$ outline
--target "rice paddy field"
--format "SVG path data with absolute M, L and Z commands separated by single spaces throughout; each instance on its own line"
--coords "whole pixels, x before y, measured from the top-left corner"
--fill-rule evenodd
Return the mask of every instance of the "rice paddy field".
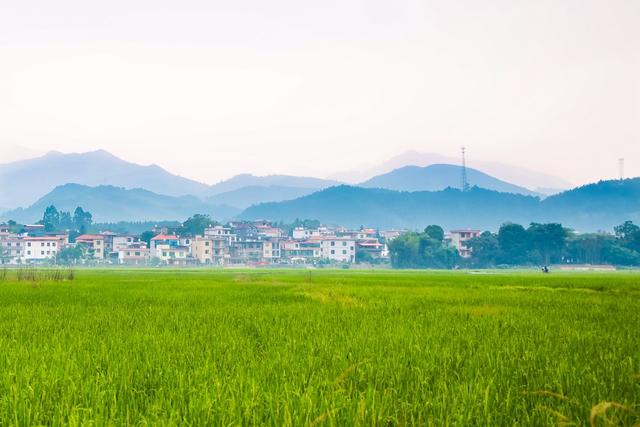
M 0 425 L 274 425 L 278 426 L 361 425 L 640 425 L 640 273 L 507 273 L 290 270 L 81 270 L 63 280 L 39 279 L 18 281 L 14 271 L 0 279 Z

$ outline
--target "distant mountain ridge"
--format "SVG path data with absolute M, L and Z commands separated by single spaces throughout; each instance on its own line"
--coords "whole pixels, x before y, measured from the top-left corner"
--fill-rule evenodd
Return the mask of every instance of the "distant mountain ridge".
M 172 174 L 156 165 L 143 166 L 122 160 L 102 149 L 94 152 L 65 154 L 57 152 L 51 152 L 41 157 L 0 165 L 0 205 L 9 208 L 29 205 L 58 186 L 70 183 L 76 183 L 89 186 L 106 185 L 106 184 L 130 189 L 141 188 L 157 193 L 171 196 L 192 195 L 201 195 L 209 189 L 208 185 Z
M 426 167 L 412 166 L 406 166 L 372 178 L 357 186 L 368 188 L 381 188 L 399 191 L 436 191 L 448 188 L 461 188 L 462 166 L 446 164 L 435 164 Z M 541 195 L 532 191 L 495 178 L 473 168 L 467 168 L 466 172 L 469 185 L 491 190 L 510 193 L 537 196 Z
M 214 196 L 219 194 L 237 190 L 246 187 L 262 187 L 301 188 L 313 190 L 318 190 L 341 184 L 341 182 L 311 177 L 302 177 L 287 175 L 275 175 L 257 176 L 250 174 L 240 174 L 211 186 L 207 193 L 208 196 Z
M 208 203 L 228 205 L 243 209 L 255 204 L 268 202 L 289 200 L 297 198 L 313 193 L 318 190 L 308 188 L 279 186 L 267 186 L 251 185 L 226 192 L 217 194 L 206 199 Z
M 474 168 L 503 181 L 538 192 L 548 194 L 566 189 L 572 188 L 573 184 L 561 178 L 522 167 L 493 161 L 474 160 L 470 158 L 469 165 Z M 412 150 L 397 155 L 386 161 L 376 165 L 361 166 L 360 169 L 333 174 L 331 178 L 352 184 L 366 181 L 375 176 L 382 175 L 406 166 L 415 166 L 424 167 L 436 164 L 460 165 L 461 158 L 446 156 L 439 154 Z
M 621 181 L 603 181 L 574 189 L 543 200 L 536 197 L 499 192 L 475 187 L 467 192 L 449 188 L 441 191 L 400 192 L 389 190 L 361 188 L 350 186 L 333 187 L 295 200 L 275 203 L 265 203 L 247 208 L 239 217 L 246 219 L 263 219 L 288 222 L 300 218 L 313 218 L 328 224 L 338 224 L 353 227 L 364 225 L 386 228 L 422 228 L 429 224 L 439 224 L 446 228 L 471 227 L 481 229 L 497 229 L 503 222 L 518 222 L 524 224 L 532 222 L 560 222 L 579 231 L 590 231 L 607 230 L 627 220 L 640 221 L 640 178 Z
M 79 205 L 92 213 L 94 221 L 99 222 L 176 220 L 183 221 L 195 213 L 209 214 L 219 220 L 230 219 L 241 211 L 229 206 L 208 204 L 194 196 L 173 196 L 161 195 L 142 189 L 128 189 L 111 186 L 101 186 L 91 187 L 78 184 L 65 184 L 56 188 L 26 209 L 19 208 L 2 215 L 4 219 L 11 219 L 23 222 L 34 222 L 42 218 L 44 210 L 50 205 L 55 205 L 59 210 L 72 211 Z
M 340 184 L 336 181 L 317 178 L 281 175 L 256 176 L 248 174 L 239 175 L 211 186 L 206 184 L 173 174 L 156 165 L 143 166 L 123 160 L 104 150 L 66 154 L 53 151 L 40 157 L 0 165 L 0 212 L 12 208 L 29 206 L 58 186 L 73 183 L 89 186 L 110 185 L 127 189 L 142 188 L 158 194 L 173 196 L 192 195 L 203 199 L 247 187 L 264 187 L 262 194 L 268 197 L 260 201 L 276 200 L 278 193 L 273 187 L 279 187 L 284 198 L 279 200 L 290 199 L 292 194 L 296 197 L 317 190 Z M 244 200 L 238 196 L 242 206 L 256 198 L 249 197 Z

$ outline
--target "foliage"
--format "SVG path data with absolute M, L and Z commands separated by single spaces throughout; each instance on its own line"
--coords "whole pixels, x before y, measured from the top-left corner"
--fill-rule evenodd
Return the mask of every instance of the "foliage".
M 429 237 L 437 241 L 443 242 L 444 238 L 444 233 L 445 235 L 443 228 L 437 225 L 430 225 L 425 228 L 424 233 Z
M 155 237 L 156 233 L 152 231 L 145 231 L 141 233 L 139 237 L 140 239 L 140 241 L 145 242 L 147 245 L 147 247 L 150 247 L 151 241 L 152 238 Z
M 499 242 L 497 236 L 487 230 L 479 236 L 471 239 L 465 245 L 470 248 L 473 255 L 471 260 L 476 267 L 489 267 L 494 265 L 499 253 Z
M 52 205 L 47 207 L 43 215 L 42 223 L 45 227 L 45 231 L 50 232 L 57 230 L 60 224 L 60 215 L 58 211 L 55 206 Z
M 640 421 L 638 380 L 640 305 L 639 274 L 508 274 L 474 275 L 454 272 L 270 271 L 78 271 L 73 284 L 41 282 L 36 288 L 11 278 L 0 286 L 0 304 L 7 315 L 0 316 L 0 396 L 0 424 L 20 425 L 448 425 L 500 426 L 509 425 L 589 425 L 593 413 L 596 425 L 636 425 Z
M 509 223 L 501 226 L 494 242 L 491 233 L 487 232 L 480 237 L 467 242 L 472 249 L 471 264 L 478 267 L 489 267 L 497 265 L 524 265 L 531 264 L 546 265 L 550 263 L 589 264 L 608 264 L 626 266 L 640 266 L 640 252 L 635 249 L 640 242 L 640 229 L 629 220 L 622 225 L 615 227 L 615 235 L 600 233 L 575 234 L 558 224 L 543 224 L 533 223 L 526 229 L 520 225 Z
M 183 223 L 179 233 L 181 235 L 188 236 L 203 235 L 205 228 L 211 227 L 220 224 L 215 221 L 211 219 L 210 215 L 200 214 L 196 214 L 189 218 Z
M 424 233 L 418 233 L 414 232 L 406 233 L 394 239 L 388 244 L 392 267 L 397 268 L 453 268 L 456 264 L 458 260 L 458 254 L 455 248 L 445 245 L 443 241 L 432 237 L 432 235 L 438 236 L 436 226 L 431 226 L 426 229 Z
M 82 234 L 87 233 L 87 228 L 91 225 L 93 221 L 91 213 L 83 210 L 82 207 L 77 207 L 74 212 L 73 219 L 73 223 L 76 229 Z
M 71 265 L 79 263 L 83 259 L 84 253 L 81 246 L 77 246 L 65 248 L 59 251 L 56 256 L 56 263 L 62 265 Z

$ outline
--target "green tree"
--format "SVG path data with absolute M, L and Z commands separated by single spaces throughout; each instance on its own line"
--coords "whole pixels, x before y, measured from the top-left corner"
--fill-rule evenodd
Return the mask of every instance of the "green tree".
M 622 243 L 626 248 L 636 251 L 640 251 L 640 228 L 631 221 L 626 221 L 621 225 L 614 227 L 615 235 Z
M 393 268 L 454 268 L 460 258 L 456 249 L 452 247 L 443 245 L 443 242 L 431 237 L 426 233 L 418 233 L 413 232 L 406 233 L 394 239 L 388 243 L 391 261 Z
M 213 221 L 209 215 L 201 214 L 196 214 L 186 220 L 182 225 L 181 234 L 193 236 L 198 235 L 203 235 L 205 228 L 207 228 L 217 224 L 215 221 Z
M 83 251 L 81 247 L 67 247 L 58 252 L 56 259 L 56 264 L 66 265 L 70 265 L 77 264 L 83 257 Z
M 532 222 L 527 231 L 528 238 L 532 248 L 539 254 L 539 263 L 547 265 L 553 262 L 559 262 L 566 245 L 567 238 L 569 234 L 567 229 L 563 228 L 561 224 L 555 223 L 541 224 Z
M 529 242 L 527 233 L 525 229 L 522 225 L 510 223 L 506 223 L 500 227 L 497 238 L 499 246 L 498 263 L 514 265 L 522 265 L 527 263 L 529 259 Z
M 443 228 L 437 225 L 430 225 L 425 228 L 424 233 L 425 234 L 431 238 L 437 241 L 442 242 L 444 239 L 444 233 L 445 235 Z
M 45 227 L 45 231 L 50 232 L 57 230 L 59 226 L 60 222 L 60 215 L 56 207 L 50 204 L 45 210 L 43 216 L 42 223 Z
M 150 247 L 150 243 L 152 238 L 155 237 L 156 233 L 152 231 L 145 231 L 140 234 L 140 240 L 146 243 L 148 247 Z
M 479 236 L 468 240 L 465 245 L 471 250 L 471 262 L 478 267 L 490 267 L 495 265 L 499 252 L 499 242 L 497 236 L 487 230 Z
M 93 223 L 92 215 L 89 211 L 84 211 L 82 207 L 77 207 L 74 212 L 73 219 L 73 223 L 76 229 L 82 234 L 86 233 L 88 227 Z
M 67 211 L 60 211 L 59 229 L 68 230 L 73 228 L 74 226 L 73 219 L 71 213 Z

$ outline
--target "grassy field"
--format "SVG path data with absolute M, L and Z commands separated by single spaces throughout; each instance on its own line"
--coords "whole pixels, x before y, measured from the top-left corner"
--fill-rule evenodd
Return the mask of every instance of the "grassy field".
M 116 424 L 269 425 L 492 425 L 633 425 L 640 422 L 640 275 L 632 273 L 591 274 L 541 273 L 468 274 L 463 272 L 243 271 L 168 271 L 79 271 L 73 281 L 16 282 L 13 272 L 0 282 L 0 425 Z

